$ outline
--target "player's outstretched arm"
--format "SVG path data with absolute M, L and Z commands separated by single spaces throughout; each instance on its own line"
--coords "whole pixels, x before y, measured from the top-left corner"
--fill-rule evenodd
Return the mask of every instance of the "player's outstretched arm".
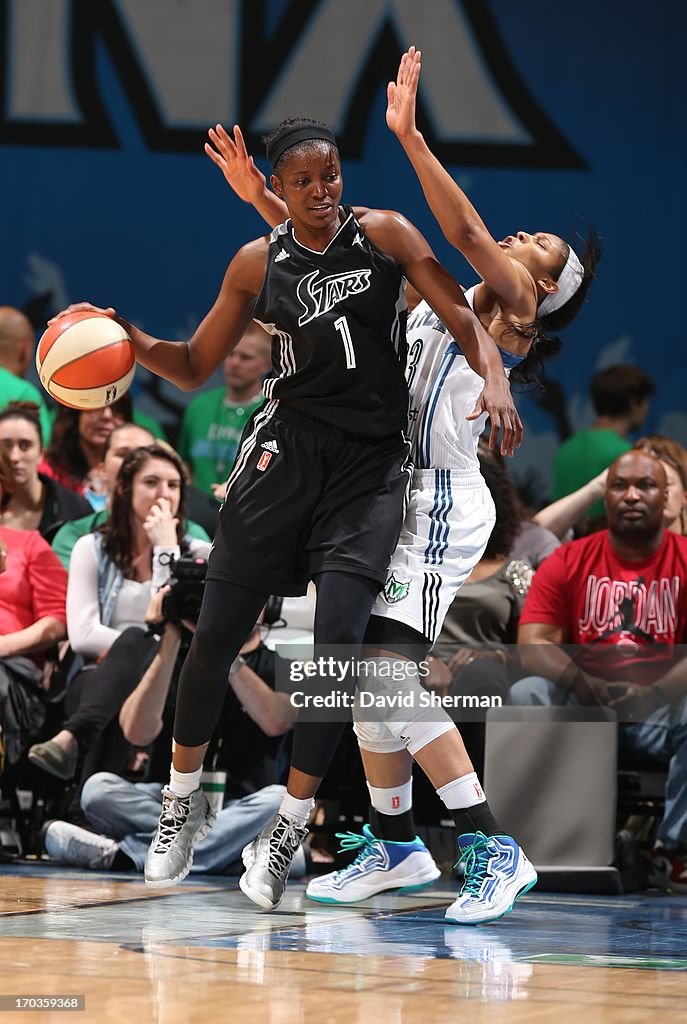
M 396 81 L 388 83 L 386 120 L 388 126 L 397 136 L 417 175 L 428 203 L 447 240 L 464 255 L 482 279 L 498 296 L 502 309 L 509 309 L 531 320 L 536 306 L 536 293 L 525 271 L 499 247 L 471 202 L 428 147 L 423 136 L 416 126 L 415 107 L 421 68 L 421 53 L 411 46 L 402 56 Z
M 390 211 L 368 210 L 361 213 L 361 222 L 372 241 L 401 265 L 407 278 L 446 325 L 459 344 L 471 368 L 485 380 L 484 388 L 475 408 L 468 418 L 473 419 L 486 412 L 491 420 L 490 447 L 496 447 L 502 429 L 501 454 L 512 455 L 521 442 L 522 425 L 513 400 L 497 346 L 468 306 L 460 286 L 436 259 L 429 245 L 420 232 L 400 214 Z
M 240 127 L 234 124 L 233 137 L 218 123 L 215 128 L 209 129 L 208 135 L 212 144 L 206 143 L 204 147 L 206 154 L 221 171 L 225 179 L 234 191 L 242 200 L 251 204 L 272 228 L 288 219 L 288 211 L 284 202 L 268 189 L 264 174 L 257 168 L 252 157 L 248 154 Z
M 145 333 L 119 315 L 113 307 L 100 308 L 84 302 L 72 305 L 58 314 L 50 322 L 75 311 L 88 310 L 103 313 L 118 321 L 128 333 L 134 347 L 137 363 L 188 392 L 204 383 L 239 342 L 251 317 L 253 306 L 263 284 L 268 246 L 266 239 L 262 238 L 248 244 L 239 251 L 228 267 L 217 299 L 188 342 L 163 340 Z

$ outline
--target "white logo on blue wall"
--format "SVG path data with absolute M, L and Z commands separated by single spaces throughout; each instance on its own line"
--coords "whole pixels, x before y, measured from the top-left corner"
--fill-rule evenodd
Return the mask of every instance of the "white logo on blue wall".
M 384 88 L 404 48 L 421 40 L 425 62 L 421 90 L 428 142 L 443 162 L 482 166 L 587 167 L 584 160 L 569 144 L 530 90 L 519 68 L 528 69 L 521 53 L 513 60 L 499 23 L 509 19 L 493 15 L 486 0 L 468 4 L 457 0 L 368 0 L 350 13 L 339 0 L 282 1 L 284 22 L 299 21 L 297 32 L 275 30 L 258 0 L 230 0 L 203 4 L 203 18 L 197 18 L 197 4 L 153 0 L 95 4 L 5 0 L 5 35 L 0 34 L 0 51 L 6 79 L 0 123 L 2 142 L 18 144 L 116 148 L 139 144 L 139 132 L 151 150 L 196 153 L 210 123 L 242 123 L 250 149 L 260 147 L 260 136 L 296 110 L 332 125 L 343 158 L 360 159 L 366 146 L 375 91 Z M 114 119 L 110 111 L 123 85 L 133 128 L 126 129 L 126 118 Z M 262 56 L 260 71 L 255 74 L 255 53 Z

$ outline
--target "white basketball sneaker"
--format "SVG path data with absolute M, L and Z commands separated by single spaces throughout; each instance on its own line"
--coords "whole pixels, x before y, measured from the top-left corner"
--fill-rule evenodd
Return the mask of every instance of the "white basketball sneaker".
M 514 839 L 506 835 L 488 837 L 479 832 L 461 835 L 458 840 L 459 862 L 464 864 L 464 881 L 458 897 L 445 913 L 446 921 L 458 924 L 479 924 L 500 918 L 511 910 L 516 899 L 531 889 L 536 884 L 538 876 L 534 868 Z
M 163 804 L 157 829 L 147 853 L 144 872 L 145 883 L 152 887 L 161 887 L 174 884 L 186 878 L 193 863 L 194 848 L 210 831 L 216 819 L 216 813 L 210 806 L 204 793 L 200 788 L 187 797 L 180 797 L 166 787 L 162 789 Z
M 242 858 L 246 870 L 239 879 L 239 886 L 245 895 L 264 910 L 272 910 L 278 907 L 283 897 L 288 876 L 297 853 L 308 832 L 307 826 L 302 827 L 278 812 L 267 824 L 256 838 L 243 849 Z
M 306 890 L 306 897 L 318 902 L 333 904 L 346 904 L 358 902 L 390 889 L 402 889 L 408 891 L 422 888 L 432 883 L 440 876 L 440 872 L 425 844 L 417 837 L 411 842 L 394 842 L 376 839 L 369 825 L 364 824 L 362 835 L 354 833 L 337 833 L 337 838 L 341 840 L 340 852 L 359 849 L 357 857 L 347 868 L 323 875 L 312 880 Z

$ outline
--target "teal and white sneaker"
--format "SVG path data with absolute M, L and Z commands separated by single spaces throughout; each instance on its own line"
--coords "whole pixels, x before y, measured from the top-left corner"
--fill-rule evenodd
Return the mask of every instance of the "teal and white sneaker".
M 318 902 L 333 904 L 348 904 L 358 902 L 390 889 L 418 890 L 433 882 L 440 876 L 440 872 L 429 851 L 417 836 L 412 842 L 394 842 L 376 839 L 369 825 L 364 824 L 362 834 L 350 833 L 336 833 L 341 842 L 340 853 L 360 849 L 356 859 L 347 868 L 326 874 L 311 880 L 306 890 L 306 897 Z
M 459 859 L 464 865 L 464 881 L 458 897 L 445 913 L 446 921 L 458 924 L 480 924 L 500 918 L 511 910 L 516 899 L 531 889 L 536 884 L 538 876 L 534 868 L 514 839 L 506 835 L 488 837 L 479 832 L 461 835 L 458 840 Z

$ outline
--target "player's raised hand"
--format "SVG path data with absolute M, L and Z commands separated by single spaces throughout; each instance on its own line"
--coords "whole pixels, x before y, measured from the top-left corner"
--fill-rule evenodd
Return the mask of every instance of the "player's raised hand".
M 64 317 L 76 312 L 88 312 L 101 314 L 116 319 L 116 311 L 113 307 L 102 308 L 87 302 L 79 302 L 70 305 L 56 314 L 51 319 L 47 321 L 48 325 Z
M 227 182 L 241 199 L 249 203 L 255 203 L 263 194 L 266 188 L 266 178 L 255 164 L 252 157 L 248 154 L 240 127 L 234 124 L 233 137 L 218 123 L 215 128 L 210 128 L 208 134 L 212 145 L 205 143 L 205 152 L 222 172 Z
M 389 82 L 387 89 L 387 105 L 386 120 L 388 128 L 401 139 L 415 130 L 415 114 L 416 98 L 421 67 L 421 53 L 412 46 L 402 56 L 399 66 L 396 82 Z
M 488 445 L 493 449 L 498 447 L 499 435 L 503 430 L 500 446 L 501 455 L 513 456 L 516 448 L 520 446 L 523 432 L 523 427 L 512 397 L 507 377 L 498 375 L 487 380 L 473 410 L 465 419 L 472 420 L 476 419 L 485 412 L 489 415 L 491 426 Z

